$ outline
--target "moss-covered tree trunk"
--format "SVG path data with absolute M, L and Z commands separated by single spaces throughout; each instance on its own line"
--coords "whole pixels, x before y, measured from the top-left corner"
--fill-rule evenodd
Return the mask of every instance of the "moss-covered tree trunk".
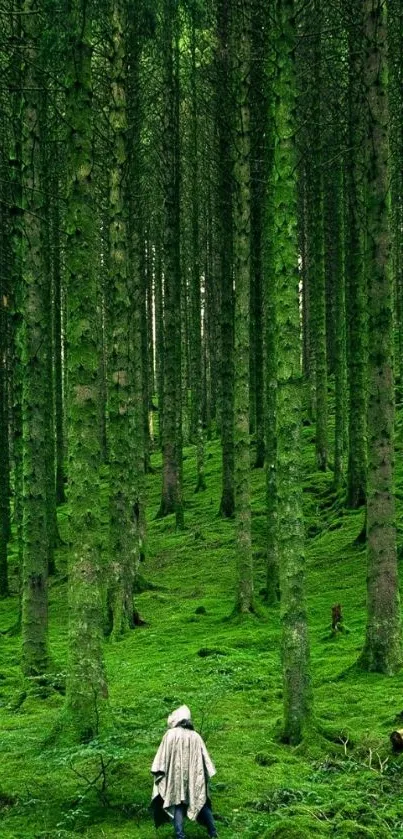
M 220 514 L 225 518 L 232 518 L 235 510 L 234 479 L 234 305 L 233 282 L 233 234 L 232 230 L 233 180 L 231 146 L 228 140 L 232 122 L 232 101 L 230 81 L 229 47 L 230 29 L 230 5 L 224 0 L 220 0 L 217 9 L 216 96 L 216 117 L 218 141 L 218 176 L 217 193 L 219 241 L 220 309 L 220 373 L 222 465 L 222 491 L 220 505 Z
M 112 0 L 110 14 L 111 50 L 109 65 L 110 71 L 110 128 L 109 233 L 109 349 L 108 369 L 109 383 L 108 394 L 110 486 L 110 544 L 109 575 L 109 603 L 112 619 L 112 636 L 117 638 L 133 627 L 133 588 L 138 556 L 138 533 L 133 482 L 134 440 L 139 431 L 134 424 L 135 411 L 134 406 L 132 358 L 132 274 L 128 260 L 128 227 L 125 182 L 128 160 L 127 80 L 126 76 L 127 56 L 127 11 L 126 0 Z
M 162 491 L 159 515 L 163 516 L 175 512 L 177 527 L 183 526 L 182 471 L 182 426 L 181 403 L 182 378 L 181 371 L 181 276 L 180 253 L 180 182 L 179 159 L 179 58 L 178 11 L 174 0 L 164 0 L 162 25 L 163 59 L 163 166 L 164 215 L 163 233 L 164 269 L 164 303 L 163 422 L 162 435 L 163 469 Z
M 22 363 L 21 354 L 22 332 L 22 309 L 21 298 L 23 293 L 22 274 L 22 260 L 23 252 L 22 243 L 24 214 L 22 208 L 22 67 L 20 51 L 16 45 L 12 60 L 12 78 L 20 94 L 14 96 L 12 102 L 12 123 L 13 127 L 9 157 L 10 204 L 10 273 L 11 277 L 10 302 L 12 311 L 11 326 L 13 336 L 12 347 L 10 393 L 11 419 L 11 432 L 10 437 L 14 484 L 13 515 L 16 533 L 19 598 L 19 610 L 16 627 L 21 628 L 23 545 L 22 511 L 23 503 L 23 459 L 22 406 Z M 22 6 L 21 0 L 15 0 L 14 8 L 17 13 L 13 21 L 13 30 L 14 42 L 17 46 L 21 41 Z
M 139 265 L 141 285 L 141 295 L 140 299 L 141 315 L 140 325 L 141 331 L 141 360 L 142 382 L 142 409 L 144 458 L 145 470 L 148 474 L 151 468 L 150 457 L 150 448 L 151 444 L 149 420 L 149 408 L 152 396 L 150 391 L 149 370 L 149 343 L 148 339 L 149 331 L 148 326 L 147 287 L 147 259 L 144 215 L 140 204 L 137 209 L 137 226 Z M 135 115 L 135 119 L 140 118 Z
M 253 0 L 251 23 L 251 78 L 250 82 L 251 104 L 251 124 L 250 128 L 251 148 L 251 306 L 250 329 L 250 363 L 251 403 L 251 429 L 255 433 L 256 445 L 255 468 L 262 468 L 265 460 L 264 405 L 263 297 L 263 214 L 266 184 L 267 180 L 265 146 L 266 139 L 265 126 L 267 96 L 265 72 L 265 41 L 267 37 L 268 24 L 265 3 L 260 0 Z
M 160 448 L 162 448 L 163 428 L 163 392 L 164 370 L 164 339 L 163 316 L 163 279 L 161 246 L 159 241 L 157 241 L 156 248 L 155 287 L 155 333 L 156 355 L 156 379 L 158 402 L 158 420 L 159 440 Z
M 297 88 L 295 69 L 295 50 L 296 30 L 294 0 L 276 0 L 276 62 L 274 82 L 275 112 L 274 178 L 273 189 L 274 217 L 274 234 L 273 239 L 277 310 L 277 425 L 278 433 L 277 474 L 279 534 L 279 564 L 280 570 L 284 715 L 284 741 L 294 744 L 301 740 L 311 712 L 311 694 L 309 672 L 309 647 L 304 587 L 304 530 L 302 508 L 301 462 L 301 406 L 302 386 L 298 259 L 296 153 L 295 145 Z
M 64 462 L 65 450 L 64 427 L 64 407 L 63 364 L 64 348 L 63 321 L 61 243 L 61 226 L 59 202 L 57 197 L 60 189 L 59 170 L 60 162 L 56 159 L 52 182 L 52 190 L 54 197 L 51 206 L 52 273 L 52 280 L 53 316 L 52 320 L 54 365 L 55 430 L 56 482 L 56 501 L 58 505 L 65 503 L 65 475 Z
M 366 669 L 393 675 L 402 663 L 401 629 L 397 563 L 394 487 L 394 390 L 393 367 L 393 302 L 391 272 L 390 199 L 390 162 L 387 63 L 387 25 L 385 4 L 380 0 L 362 0 L 364 35 L 364 102 L 368 110 L 368 131 L 366 152 L 367 208 L 369 350 L 368 395 L 368 457 L 367 512 L 368 565 L 367 586 L 367 625 L 365 646 L 359 663 Z
M 274 196 L 272 175 L 274 146 L 274 121 L 273 102 L 271 96 L 266 101 L 266 121 L 264 152 L 265 158 L 265 171 L 267 179 L 263 212 L 263 230 L 262 253 L 263 280 L 264 350 L 265 372 L 265 455 L 266 478 L 266 509 L 267 513 L 266 546 L 267 568 L 265 599 L 268 605 L 275 605 L 280 598 L 279 581 L 278 551 L 277 482 L 277 434 L 276 411 L 277 373 L 275 270 L 274 259 Z M 273 40 L 267 39 L 266 82 L 272 81 L 273 63 Z
M 23 224 L 24 230 L 22 263 L 23 293 L 21 299 L 23 324 L 22 329 L 22 357 L 23 489 L 23 564 L 22 587 L 22 668 L 25 675 L 36 675 L 46 671 L 48 660 L 47 634 L 48 608 L 47 578 L 48 570 L 47 461 L 44 455 L 48 446 L 48 384 L 49 288 L 50 277 L 46 272 L 43 234 L 44 194 L 41 182 L 41 166 L 42 122 L 41 91 L 43 84 L 40 55 L 40 20 L 36 3 L 32 0 L 26 0 L 23 7 L 22 33 L 26 46 L 22 77 L 23 88 L 22 151 L 22 186 L 24 213 Z
M 235 336 L 234 359 L 235 372 L 234 405 L 235 496 L 238 577 L 236 607 L 241 614 L 253 611 L 253 566 L 251 534 L 250 470 L 249 357 L 250 343 L 249 339 L 251 255 L 250 215 L 251 209 L 250 125 L 251 3 L 235 0 L 232 38 L 235 105 L 233 154 L 234 158 L 234 274 L 235 300 Z
M 310 309 L 307 261 L 306 201 L 305 174 L 305 169 L 301 165 L 298 180 L 298 230 L 300 261 L 302 324 L 302 362 L 304 378 L 309 382 L 311 375 L 310 363 L 311 359 L 310 334 Z M 311 407 L 309 403 L 309 414 Z
M 347 4 L 352 18 L 350 22 L 349 41 L 348 139 L 348 149 L 346 179 L 346 220 L 345 224 L 346 242 L 345 246 L 347 332 L 348 398 L 348 440 L 347 505 L 355 510 L 365 504 L 366 494 L 367 453 L 366 430 L 367 378 L 367 332 L 365 243 L 364 230 L 364 146 L 366 131 L 365 110 L 362 106 L 362 6 L 354 3 L 351 7 L 348 0 Z
M 196 11 L 193 7 L 191 25 L 191 166 L 191 279 L 191 319 L 190 342 L 191 370 L 191 431 L 193 439 L 196 443 L 197 474 L 195 492 L 202 491 L 206 488 L 204 468 L 204 438 L 202 408 L 202 345 L 201 322 L 201 296 L 200 247 L 200 205 L 199 192 L 200 188 L 199 175 L 199 113 L 196 54 Z
M 324 254 L 323 195 L 323 143 L 321 122 L 322 116 L 322 64 L 321 31 L 323 10 L 321 0 L 314 0 L 312 10 L 306 13 L 310 18 L 305 35 L 310 39 L 312 53 L 308 54 L 309 116 L 309 127 L 307 137 L 309 143 L 306 185 L 308 245 L 308 270 L 311 336 L 311 346 L 314 356 L 315 385 L 316 457 L 316 465 L 319 470 L 326 471 L 328 461 L 327 412 L 327 385 L 326 292 Z
M 144 381 L 148 374 L 148 370 L 144 368 L 143 341 L 144 337 L 143 322 L 144 305 L 141 249 L 143 237 L 143 217 L 140 207 L 143 198 L 141 174 L 142 168 L 141 135 L 143 116 L 141 105 L 141 85 L 140 62 L 143 45 L 143 34 L 140 28 L 141 13 L 129 16 L 128 43 L 128 76 L 127 80 L 128 98 L 127 102 L 129 127 L 128 144 L 128 187 L 124 193 L 128 204 L 128 254 L 131 289 L 131 312 L 130 316 L 131 330 L 131 366 L 133 399 L 132 448 L 132 474 L 133 512 L 137 530 L 138 560 L 145 558 L 146 527 L 145 508 L 146 504 L 145 481 L 146 464 L 149 451 L 148 401 L 144 404 Z M 156 275 L 162 266 L 159 260 Z M 147 395 L 149 391 L 149 383 L 147 383 Z M 138 8 L 138 13 L 141 8 L 141 3 Z M 151 317 L 150 310 L 147 317 Z
M 148 381 L 149 401 L 148 410 L 151 410 L 151 405 L 153 397 L 155 393 L 155 360 L 153 330 L 154 306 L 154 284 L 153 280 L 154 272 L 154 257 L 150 231 L 150 224 L 148 224 L 146 234 L 146 253 L 145 257 L 146 261 L 146 298 L 147 320 L 148 367 L 147 372 Z M 149 428 L 150 446 L 153 442 L 152 427 Z
M 335 390 L 335 421 L 334 444 L 334 485 L 337 490 L 342 488 L 345 477 L 345 462 L 347 449 L 347 376 L 346 341 L 346 315 L 344 253 L 343 243 L 344 239 L 343 212 L 344 206 L 343 197 L 343 177 L 341 167 L 336 164 L 330 171 L 327 181 L 327 204 L 329 239 L 328 256 L 328 264 L 329 280 L 334 291 L 334 368 Z
M 388 7 L 389 33 L 388 42 L 388 63 L 390 76 L 389 87 L 392 178 L 391 187 L 393 236 L 392 241 L 392 269 L 395 280 L 396 314 L 395 326 L 396 332 L 396 377 L 398 381 L 398 389 L 399 403 L 403 398 L 403 12 L 400 0 L 390 0 Z
M 9 453 L 8 390 L 8 376 L 7 361 L 8 353 L 7 342 L 9 315 L 9 297 L 5 281 L 6 262 L 5 257 L 5 250 L 6 226 L 4 216 L 4 203 L 0 208 L 0 267 L 2 275 L 0 281 L 0 597 L 5 597 L 9 594 L 8 577 L 8 544 L 10 532 L 10 497 L 9 476 L 10 466 Z
M 266 237 L 264 267 L 264 306 L 265 328 L 265 372 L 266 376 L 265 397 L 266 497 L 267 520 L 266 541 L 267 569 L 266 592 L 265 598 L 268 605 L 274 605 L 279 599 L 278 536 L 277 485 L 277 432 L 276 409 L 277 379 L 277 354 L 275 326 L 276 322 L 275 285 L 272 235 L 273 231 L 272 196 L 266 198 L 268 219 L 265 228 Z
M 67 33 L 66 122 L 68 128 L 66 142 L 67 163 L 66 240 L 67 332 L 68 463 L 70 515 L 69 524 L 69 657 L 66 700 L 73 736 L 79 740 L 90 740 L 98 730 L 108 693 L 102 653 L 102 609 L 99 585 L 100 577 L 100 532 L 102 528 L 99 467 L 100 459 L 100 440 L 97 432 L 99 412 L 99 314 L 97 310 L 96 243 L 96 218 L 93 211 L 93 98 L 91 65 L 92 49 L 92 5 L 86 0 L 70 0 L 66 22 Z
M 51 127 L 49 105 L 49 92 L 47 88 L 42 93 L 39 119 L 42 126 L 42 141 L 40 147 L 40 163 L 41 167 L 40 180 L 44 196 L 42 215 L 42 249 L 44 272 L 47 278 L 46 293 L 44 304 L 47 315 L 43 328 L 47 330 L 43 337 L 47 347 L 47 373 L 45 381 L 47 409 L 46 414 L 47 429 L 45 434 L 46 442 L 46 447 L 43 453 L 46 460 L 47 528 L 48 536 L 48 574 L 53 575 L 56 570 L 54 551 L 60 542 L 58 531 L 56 498 L 55 427 L 54 421 L 55 417 L 54 387 L 53 374 L 54 366 L 53 362 L 54 354 L 52 327 L 52 272 L 51 239 L 51 168 L 53 161 L 50 157 L 49 145 L 47 141 Z

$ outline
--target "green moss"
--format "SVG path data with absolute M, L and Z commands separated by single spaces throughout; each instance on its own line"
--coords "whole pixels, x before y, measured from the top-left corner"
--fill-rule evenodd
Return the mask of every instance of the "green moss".
M 114 761 L 108 781 L 109 807 L 101 804 L 96 794 L 89 791 L 46 737 L 59 719 L 63 697 L 55 691 L 46 698 L 31 696 L 14 712 L 9 704 L 24 689 L 19 670 L 20 637 L 1 636 L 0 648 L 0 742 L 0 790 L 16 802 L 1 810 L 1 837 L 5 839 L 52 839 L 80 837 L 87 839 L 154 839 L 155 831 L 147 809 L 151 792 L 149 767 L 171 708 L 185 701 L 191 706 L 197 727 L 202 731 L 218 770 L 211 789 L 221 839 L 263 839 L 266 832 L 289 825 L 305 831 L 305 836 L 337 835 L 343 824 L 362 825 L 376 837 L 398 837 L 403 818 L 403 785 L 398 758 L 390 753 L 389 764 L 381 775 L 377 753 L 383 761 L 389 753 L 389 735 L 402 708 L 401 679 L 350 669 L 364 640 L 366 552 L 352 545 L 363 514 L 327 506 L 320 514 L 321 531 L 307 548 L 307 590 L 317 728 L 299 749 L 287 746 L 275 740 L 275 723 L 282 715 L 282 685 L 279 651 L 279 611 L 262 606 L 264 619 L 236 623 L 222 620 L 232 609 L 235 587 L 235 523 L 217 517 L 221 491 L 219 442 L 208 443 L 208 489 L 196 497 L 192 493 L 196 472 L 193 448 L 187 449 L 184 474 L 187 530 L 176 534 L 173 521 L 153 521 L 160 498 L 160 473 L 148 476 L 148 554 L 144 571 L 148 580 L 164 590 L 149 588 L 136 595 L 137 606 L 149 626 L 133 631 L 117 645 L 105 643 L 105 659 L 115 724 Z M 50 588 L 49 641 L 56 674 L 66 671 L 66 582 L 58 580 Z M 315 520 L 315 510 L 332 478 L 313 470 L 313 443 L 303 440 L 304 483 L 311 488 L 303 500 L 308 522 Z M 340 602 L 351 633 L 336 644 L 321 641 L 331 616 L 331 605 Z M 263 516 L 253 520 L 256 582 L 265 575 Z M 0 604 L 0 627 L 6 629 L 14 623 L 19 609 L 17 593 Z M 251 481 L 254 510 L 264 510 L 265 484 L 262 471 L 252 470 Z M 100 537 L 106 537 L 107 470 L 101 475 L 102 520 Z M 196 653 L 204 647 L 229 653 L 201 658 Z M 186 622 L 201 603 L 207 611 L 195 622 Z M 189 839 L 203 836 L 199 826 L 188 825 Z M 66 508 L 60 512 L 61 533 L 66 525 Z M 170 826 L 159 832 L 159 839 L 169 839 Z M 58 551 L 57 566 L 64 564 L 65 552 Z M 203 532 L 205 540 L 194 539 L 195 531 Z M 403 477 L 403 462 L 398 464 L 400 483 Z M 160 467 L 160 456 L 153 456 L 153 465 Z M 397 513 L 402 520 L 401 501 Z
M 346 820 L 337 827 L 334 834 L 335 837 L 345 837 L 349 839 L 387 839 L 391 835 L 388 829 L 377 826 L 375 828 L 367 827 L 355 821 L 350 820 Z
M 322 825 L 308 816 L 301 816 L 289 818 L 279 819 L 275 824 L 264 833 L 262 839 L 308 839 L 314 836 L 327 836 L 329 833 L 325 826 Z

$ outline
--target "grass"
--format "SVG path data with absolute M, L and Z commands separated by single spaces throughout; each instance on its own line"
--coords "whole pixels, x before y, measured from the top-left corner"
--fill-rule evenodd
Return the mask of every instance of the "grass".
M 217 441 L 209 442 L 206 463 L 207 491 L 194 495 L 195 465 L 193 448 L 185 449 L 186 530 L 175 533 L 173 517 L 155 521 L 160 492 L 161 456 L 153 455 L 154 474 L 149 477 L 147 559 L 141 573 L 154 586 L 136 596 L 136 605 L 147 624 L 116 643 L 104 644 L 115 728 L 96 748 L 77 752 L 55 749 L 48 736 L 61 716 L 63 697 L 58 689 L 43 691 L 39 685 L 20 705 L 24 684 L 19 669 L 20 637 L 0 636 L 0 839 L 70 839 L 79 835 L 88 839 L 156 839 L 148 808 L 151 789 L 150 763 L 165 728 L 167 714 L 178 704 L 188 704 L 218 769 L 211 793 L 222 839 L 302 839 L 306 837 L 398 837 L 403 835 L 403 788 L 400 762 L 390 751 L 389 736 L 403 707 L 402 679 L 357 672 L 353 667 L 363 643 L 365 623 L 365 548 L 353 544 L 362 526 L 363 513 L 347 512 L 331 492 L 332 475 L 314 472 L 312 428 L 304 427 L 304 498 L 307 529 L 307 586 L 316 726 L 307 742 L 294 749 L 279 743 L 275 735 L 282 713 L 282 688 L 279 649 L 279 610 L 259 605 L 259 615 L 236 623 L 226 620 L 233 607 L 235 582 L 235 523 L 217 518 L 220 492 L 220 451 Z M 58 555 L 59 574 L 50 584 L 50 643 L 55 673 L 65 674 L 67 618 L 64 551 Z M 264 586 L 265 486 L 263 470 L 252 471 L 252 499 L 256 592 Z M 332 639 L 330 631 L 331 605 L 341 603 L 349 632 Z M 17 596 L 0 602 L 0 629 L 12 626 L 17 616 Z M 101 753 L 108 765 L 106 791 L 89 787 L 83 775 L 94 781 Z M 206 835 L 197 825 L 188 824 L 188 838 Z M 171 835 L 170 826 L 159 829 L 161 839 Z M 62 533 L 67 510 L 59 510 Z M 399 538 L 403 526 L 399 507 Z

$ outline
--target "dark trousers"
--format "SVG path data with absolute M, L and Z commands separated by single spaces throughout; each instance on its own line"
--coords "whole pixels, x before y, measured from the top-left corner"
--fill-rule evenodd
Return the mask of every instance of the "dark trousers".
M 174 816 L 174 830 L 176 839 L 185 839 L 184 828 L 184 821 L 187 809 L 185 804 L 175 805 Z M 217 835 L 213 815 L 211 810 L 207 803 L 203 807 L 198 816 L 198 820 L 206 826 L 209 836 L 214 837 Z

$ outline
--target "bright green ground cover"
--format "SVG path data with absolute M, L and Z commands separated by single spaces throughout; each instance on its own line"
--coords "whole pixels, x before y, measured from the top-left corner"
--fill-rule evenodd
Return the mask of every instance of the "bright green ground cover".
M 156 587 L 137 595 L 137 605 L 146 624 L 118 643 L 107 643 L 105 650 L 116 731 L 98 745 L 106 763 L 111 757 L 104 798 L 76 773 L 95 779 L 100 756 L 78 755 L 55 745 L 50 736 L 63 706 L 63 696 L 53 688 L 28 696 L 16 711 L 24 687 L 19 671 L 19 638 L 0 636 L 0 838 L 10 839 L 68 839 L 79 835 L 93 839 L 150 839 L 156 835 L 147 809 L 151 790 L 149 766 L 165 726 L 166 715 L 177 704 L 185 702 L 192 708 L 195 722 L 205 738 L 218 770 L 211 789 L 221 837 L 297 839 L 326 836 L 359 838 L 403 836 L 403 770 L 389 748 L 389 735 L 403 706 L 403 676 L 392 678 L 358 673 L 351 669 L 362 646 L 365 621 L 365 548 L 353 544 L 362 526 L 363 513 L 346 513 L 331 493 L 331 474 L 313 473 L 312 428 L 304 428 L 305 494 L 308 540 L 308 587 L 313 676 L 318 733 L 296 750 L 280 744 L 274 736 L 281 713 L 281 681 L 279 657 L 279 611 L 260 606 L 260 616 L 236 624 L 226 621 L 234 602 L 234 524 L 217 518 L 220 489 L 220 454 L 217 442 L 209 443 L 206 465 L 207 492 L 194 496 L 195 466 L 193 449 L 185 451 L 186 531 L 175 534 L 173 518 L 155 521 L 160 489 L 160 457 L 154 456 L 155 474 L 149 477 L 149 533 L 144 577 Z M 66 624 L 65 557 L 59 553 L 59 574 L 50 585 L 50 636 L 55 672 L 66 671 Z M 253 524 L 257 593 L 264 584 L 264 474 L 259 470 L 253 471 Z M 349 632 L 335 640 L 329 635 L 331 605 L 341 602 Z M 0 602 L 0 628 L 12 626 L 17 612 L 17 597 Z M 188 825 L 188 838 L 206 835 L 198 826 Z M 66 509 L 60 511 L 61 531 L 66 525 Z M 169 826 L 159 831 L 161 839 L 171 835 Z M 197 653 L 204 648 L 217 651 L 202 657 Z M 195 614 L 199 606 L 206 614 Z

